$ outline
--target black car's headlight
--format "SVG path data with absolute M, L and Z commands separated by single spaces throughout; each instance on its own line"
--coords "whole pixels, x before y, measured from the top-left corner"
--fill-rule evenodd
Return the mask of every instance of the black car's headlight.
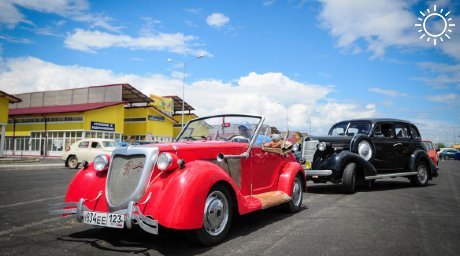
M 327 144 L 324 142 L 320 142 L 317 147 L 318 150 L 321 151 L 325 151 L 327 147 Z

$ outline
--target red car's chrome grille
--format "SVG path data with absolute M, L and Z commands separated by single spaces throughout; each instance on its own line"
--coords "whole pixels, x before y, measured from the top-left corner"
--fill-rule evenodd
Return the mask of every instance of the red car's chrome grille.
M 130 200 L 138 201 L 142 196 L 142 194 L 136 195 L 138 186 L 145 168 L 145 155 L 115 155 L 112 161 L 108 174 L 107 195 L 110 203 L 114 206 L 120 206 L 123 204 L 127 204 L 129 199 Z

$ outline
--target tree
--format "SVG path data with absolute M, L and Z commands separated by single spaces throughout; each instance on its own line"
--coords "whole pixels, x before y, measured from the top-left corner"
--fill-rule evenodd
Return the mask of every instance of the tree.
M 435 146 L 437 146 L 437 148 L 445 148 L 446 147 L 444 143 L 439 143 Z

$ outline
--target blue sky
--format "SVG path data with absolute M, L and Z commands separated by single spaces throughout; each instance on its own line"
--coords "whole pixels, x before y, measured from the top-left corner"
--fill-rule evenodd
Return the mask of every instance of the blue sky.
M 460 105 L 460 32 L 457 26 L 449 26 L 448 36 L 436 45 L 423 39 L 415 26 L 422 12 L 426 15 L 443 10 L 443 16 L 449 11 L 450 24 L 459 23 L 460 3 L 453 1 L 402 1 L 398 0 L 376 1 L 291 0 L 233 1 L 123 1 L 49 0 L 3 0 L 0 6 L 0 59 L 0 90 L 15 93 L 127 82 L 146 93 L 182 96 L 182 68 L 179 62 L 186 62 L 186 101 L 192 104 L 200 115 L 228 112 L 263 114 L 273 124 L 285 128 L 287 112 L 290 128 L 309 132 L 311 118 L 313 133 L 325 133 L 331 124 L 342 119 L 364 117 L 390 117 L 407 119 L 417 124 L 425 138 L 448 143 L 454 143 L 454 127 L 460 135 L 460 116 L 457 111 Z M 439 16 L 433 16 L 427 23 L 427 29 L 434 34 L 441 32 L 444 24 Z M 204 53 L 204 58 L 194 59 Z

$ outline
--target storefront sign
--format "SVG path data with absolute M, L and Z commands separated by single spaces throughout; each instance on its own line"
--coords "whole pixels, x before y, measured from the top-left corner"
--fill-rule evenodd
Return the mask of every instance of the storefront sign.
M 159 116 L 149 115 L 148 118 L 148 120 L 153 121 L 164 121 L 165 119 L 165 117 L 163 116 Z
M 109 131 L 115 131 L 115 125 L 114 123 L 110 123 L 94 122 L 92 120 L 91 125 L 91 130 Z

